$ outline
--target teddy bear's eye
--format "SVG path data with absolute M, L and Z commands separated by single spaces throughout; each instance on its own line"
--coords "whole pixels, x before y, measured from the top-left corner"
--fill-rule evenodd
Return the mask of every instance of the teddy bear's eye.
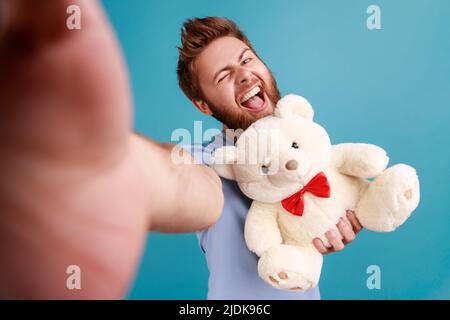
M 295 142 L 293 142 L 291 146 L 292 148 L 297 149 L 299 148 L 298 144 Z

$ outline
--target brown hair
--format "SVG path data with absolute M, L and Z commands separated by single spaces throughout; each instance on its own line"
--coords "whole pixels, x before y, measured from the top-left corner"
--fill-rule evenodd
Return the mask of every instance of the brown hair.
M 221 37 L 230 36 L 234 37 L 242 41 L 254 52 L 255 52 L 248 39 L 235 23 L 227 18 L 219 17 L 207 17 L 190 19 L 185 21 L 181 30 L 181 47 L 178 47 L 179 53 L 179 57 L 177 71 L 179 85 L 187 97 L 192 100 L 203 100 L 204 96 L 199 85 L 197 74 L 194 68 L 195 59 L 207 45 L 216 39 Z

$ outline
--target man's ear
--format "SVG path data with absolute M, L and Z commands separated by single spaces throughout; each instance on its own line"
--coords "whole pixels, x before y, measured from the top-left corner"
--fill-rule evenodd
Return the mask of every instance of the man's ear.
M 205 101 L 201 100 L 193 100 L 195 99 L 191 100 L 194 105 L 204 114 L 208 115 L 212 115 L 213 113 L 209 107 L 209 106 Z
M 312 107 L 306 99 L 300 96 L 292 94 L 289 94 L 284 97 L 278 101 L 277 106 L 274 113 L 276 117 L 285 118 L 290 118 L 294 115 L 298 115 L 312 121 L 314 116 L 314 111 Z
M 212 156 L 211 163 L 214 170 L 221 176 L 227 179 L 232 180 L 236 180 L 233 169 L 233 165 L 237 163 L 238 157 L 238 149 L 234 146 L 225 146 L 215 150 Z

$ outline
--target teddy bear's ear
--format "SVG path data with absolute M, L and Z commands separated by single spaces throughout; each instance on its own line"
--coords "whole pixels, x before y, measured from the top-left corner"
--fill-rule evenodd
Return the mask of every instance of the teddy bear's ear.
M 238 159 L 238 154 L 236 146 L 225 146 L 215 150 L 212 156 L 211 160 L 211 164 L 213 168 L 220 176 L 230 180 L 235 180 L 235 177 L 232 165 L 236 164 Z
M 312 107 L 306 99 L 300 96 L 292 94 L 289 94 L 284 97 L 278 101 L 277 106 L 275 110 L 275 116 L 282 118 L 289 118 L 294 115 L 298 115 L 312 121 L 314 116 L 314 111 Z

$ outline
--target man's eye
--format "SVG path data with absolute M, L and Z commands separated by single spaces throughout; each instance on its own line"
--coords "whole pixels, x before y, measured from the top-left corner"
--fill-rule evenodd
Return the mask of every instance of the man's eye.
M 247 64 L 253 59 L 251 58 L 245 58 L 247 59 L 243 60 L 243 64 Z
M 291 146 L 292 148 L 297 149 L 299 148 L 298 144 L 295 142 L 293 142 Z
M 227 74 L 226 74 L 219 79 L 218 82 L 219 83 L 226 78 L 229 74 L 228 72 Z

